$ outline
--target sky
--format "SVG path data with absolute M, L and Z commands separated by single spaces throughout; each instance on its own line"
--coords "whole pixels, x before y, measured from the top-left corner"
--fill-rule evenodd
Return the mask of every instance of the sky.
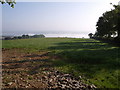
M 63 36 L 67 37 L 68 36 L 73 37 L 71 36 L 78 37 L 88 37 L 88 34 L 91 33 L 95 33 L 96 29 L 96 23 L 101 15 L 106 11 L 108 11 L 112 9 L 112 5 L 110 5 L 111 1 L 113 4 L 118 4 L 118 2 L 119 0 L 97 0 L 99 1 L 91 0 L 87 1 L 89 0 L 82 1 L 84 0 L 78 1 L 77 0 L 73 2 L 69 0 L 68 0 L 65 2 L 61 0 L 61 2 L 55 2 L 55 0 L 50 2 L 46 1 L 47 2 L 40 1 L 42 2 L 35 0 L 34 2 L 31 0 L 25 0 L 25 2 L 22 2 L 18 1 L 15 6 L 15 8 L 11 8 L 10 6 L 6 4 L 2 5 L 2 13 L 0 16 L 0 18 L 2 14 L 2 20 L 0 23 L 2 26 L 2 34 L 5 35 L 18 35 L 27 34 L 31 35 L 36 34 L 44 34 L 50 37 L 53 36 L 58 37 Z

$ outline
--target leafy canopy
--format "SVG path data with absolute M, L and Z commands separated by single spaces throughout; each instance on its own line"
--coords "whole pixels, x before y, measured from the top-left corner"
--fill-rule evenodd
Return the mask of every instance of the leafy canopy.
M 119 39 L 120 37 L 120 6 L 118 5 L 113 5 L 114 9 L 110 10 L 112 11 L 107 11 L 104 13 L 103 14 L 100 18 L 99 16 L 99 19 L 96 25 L 97 32 L 96 30 L 95 36 L 100 37 L 105 37 L 103 38 L 107 37 L 105 38 L 111 38 L 111 36 L 115 36 L 116 35 Z
M 0 0 L 1 4 L 6 4 L 6 3 L 10 5 L 13 9 L 15 4 L 16 4 L 15 0 Z

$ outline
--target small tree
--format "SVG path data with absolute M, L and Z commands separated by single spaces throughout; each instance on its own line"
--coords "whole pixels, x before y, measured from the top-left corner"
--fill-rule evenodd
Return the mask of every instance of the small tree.
M 23 33 L 22 38 L 29 38 L 29 35 L 24 35 Z
M 91 38 L 94 36 L 92 35 L 94 34 L 90 33 L 87 35 Z

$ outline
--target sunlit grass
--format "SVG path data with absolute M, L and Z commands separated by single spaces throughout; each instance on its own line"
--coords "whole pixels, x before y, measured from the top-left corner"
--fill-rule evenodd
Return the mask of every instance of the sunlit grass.
M 44 50 L 48 48 L 49 47 L 53 46 L 57 43 L 62 42 L 68 42 L 73 40 L 74 39 L 62 38 L 34 38 L 30 39 L 24 39 L 10 40 L 3 40 L 2 42 L 2 46 L 3 44 L 2 48 L 23 48 L 31 50 Z

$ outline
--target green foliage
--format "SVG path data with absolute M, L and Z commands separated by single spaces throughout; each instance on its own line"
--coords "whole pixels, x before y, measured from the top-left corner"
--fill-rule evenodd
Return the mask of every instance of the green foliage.
M 15 0 L 0 0 L 1 4 L 5 4 L 5 3 L 9 4 L 13 9 L 15 4 L 16 4 Z
M 44 38 L 45 36 L 43 34 L 30 36 L 29 35 L 25 35 L 23 34 L 21 38 Z
M 95 37 L 98 37 L 111 38 L 111 36 L 113 36 L 117 35 L 115 36 L 120 37 L 120 6 L 118 5 L 113 5 L 115 9 L 114 9 L 110 11 L 108 11 L 104 13 L 103 14 L 100 18 L 99 16 L 99 19 L 96 25 L 97 30 L 95 34 Z

